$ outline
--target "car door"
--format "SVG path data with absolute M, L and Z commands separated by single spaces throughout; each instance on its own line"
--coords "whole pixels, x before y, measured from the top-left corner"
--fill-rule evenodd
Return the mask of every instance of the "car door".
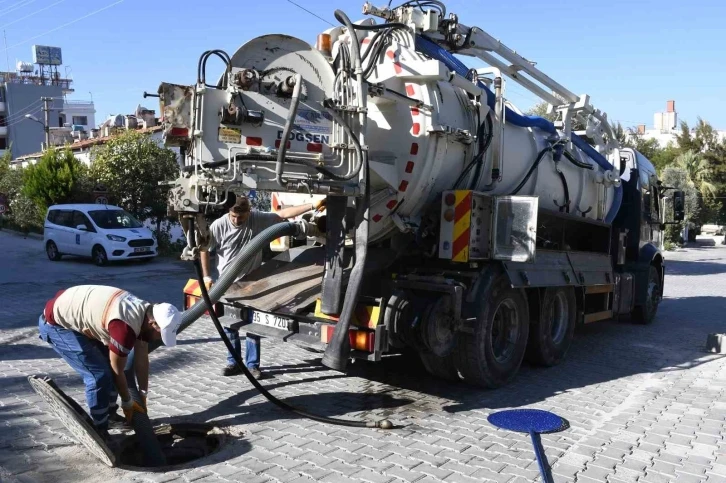
M 94 226 L 85 214 L 78 210 L 74 210 L 72 220 L 72 231 L 73 241 L 71 254 L 86 256 L 91 256 L 94 235 L 96 232 Z M 86 229 L 77 229 L 81 225 L 85 225 Z
M 56 243 L 60 252 L 69 254 L 73 253 L 72 250 L 75 243 L 74 239 L 74 235 L 71 230 L 73 219 L 73 210 L 60 209 L 55 216 L 55 223 L 56 227 L 55 231 L 56 235 L 55 234 Z

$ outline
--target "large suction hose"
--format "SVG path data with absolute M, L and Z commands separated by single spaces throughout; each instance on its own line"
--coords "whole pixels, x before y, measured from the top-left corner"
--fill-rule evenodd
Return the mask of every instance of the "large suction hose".
M 192 307 L 202 306 L 207 308 L 214 324 L 227 349 L 234 359 L 237 365 L 259 392 L 263 394 L 269 401 L 281 408 L 290 411 L 307 418 L 321 422 L 345 426 L 390 429 L 394 426 L 388 419 L 369 422 L 338 419 L 315 415 L 294 407 L 274 397 L 263 387 L 249 371 L 239 356 L 235 351 L 224 330 L 214 310 L 214 303 L 211 299 L 203 280 L 203 273 L 199 257 L 195 257 L 194 263 L 204 304 L 198 303 Z M 236 277 L 242 265 L 236 260 L 243 257 L 239 255 L 230 269 L 226 270 L 223 276 L 231 273 L 230 277 Z M 258 253 L 250 248 L 252 243 L 243 248 L 243 252 L 247 251 L 254 254 Z M 264 236 L 266 230 L 252 240 L 254 241 Z M 190 225 L 190 230 L 193 230 L 193 221 Z M 292 224 L 297 230 L 297 225 Z
M 470 69 L 451 53 L 425 37 L 417 35 L 415 41 L 417 50 L 443 63 L 451 70 L 465 77 Z M 551 134 L 557 134 L 557 130 L 549 120 L 536 116 L 523 116 L 506 107 L 505 108 L 505 118 L 507 122 L 520 127 L 537 128 Z M 580 137 L 573 133 L 571 137 L 573 144 L 583 151 L 591 158 L 604 170 L 615 170 L 614 166 L 608 162 L 606 158 Z M 607 224 L 613 222 L 620 208 L 623 196 L 622 183 L 616 186 L 612 205 L 604 220 Z M 496 96 L 482 83 L 478 81 L 478 86 L 482 88 L 486 94 L 488 107 L 495 109 Z
M 369 422 L 346 420 L 326 417 L 313 414 L 294 407 L 274 397 L 253 377 L 231 344 L 214 310 L 214 305 L 232 284 L 246 264 L 267 244 L 273 240 L 282 236 L 296 236 L 302 229 L 298 223 L 284 222 L 269 227 L 253 238 L 242 250 L 232 263 L 220 276 L 217 282 L 209 292 L 203 281 L 203 274 L 199 258 L 195 256 L 194 263 L 203 300 L 195 304 L 183 313 L 182 322 L 178 330 L 177 334 L 193 323 L 207 310 L 222 340 L 238 366 L 257 390 L 271 402 L 281 408 L 320 422 L 344 426 L 391 429 L 395 426 L 387 419 Z M 192 218 L 189 228 L 189 241 L 193 249 L 196 245 L 194 234 L 194 224 Z M 149 352 L 162 345 L 158 342 L 149 346 Z

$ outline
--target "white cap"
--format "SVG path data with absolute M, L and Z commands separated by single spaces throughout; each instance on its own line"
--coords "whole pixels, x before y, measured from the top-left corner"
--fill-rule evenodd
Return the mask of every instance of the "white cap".
M 176 345 L 176 332 L 181 323 L 182 317 L 182 313 L 173 305 L 166 303 L 160 303 L 153 306 L 152 311 L 154 318 L 161 329 L 161 334 L 162 340 L 165 346 L 172 347 Z

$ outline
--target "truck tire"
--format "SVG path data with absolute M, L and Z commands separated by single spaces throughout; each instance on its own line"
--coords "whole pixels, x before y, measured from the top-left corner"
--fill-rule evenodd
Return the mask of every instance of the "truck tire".
M 492 285 L 490 289 L 482 299 L 473 334 L 459 333 L 455 355 L 457 368 L 465 383 L 487 388 L 496 388 L 506 385 L 515 377 L 521 365 L 527 345 L 530 318 L 527 298 L 521 289 L 512 288 L 506 275 L 501 275 Z
M 539 365 L 552 366 L 559 364 L 565 356 L 572 342 L 577 314 L 575 291 L 572 287 L 550 287 L 544 290 L 542 297 L 540 312 L 531 322 L 526 357 L 528 362 Z
M 449 355 L 442 357 L 427 351 L 422 351 L 418 353 L 424 367 L 429 374 L 437 378 L 455 382 L 460 380 L 458 372 L 452 355 Z
M 636 306 L 632 313 L 632 318 L 636 323 L 646 325 L 652 322 L 656 314 L 662 295 L 662 288 L 659 273 L 656 267 L 651 264 L 649 268 L 648 280 L 646 296 L 646 301 L 644 305 Z

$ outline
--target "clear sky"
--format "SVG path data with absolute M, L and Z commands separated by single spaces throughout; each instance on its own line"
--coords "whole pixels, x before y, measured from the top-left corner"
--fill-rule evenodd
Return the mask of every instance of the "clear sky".
M 536 62 L 539 68 L 576 94 L 589 93 L 592 104 L 608 113 L 609 118 L 630 126 L 643 123 L 652 128 L 654 112 L 665 110 L 666 100 L 675 99 L 679 118 L 693 124 L 699 115 L 719 129 L 726 129 L 726 0 L 619 0 L 601 1 L 561 0 L 546 2 L 531 0 L 501 1 L 453 0 L 446 2 L 448 10 L 458 14 L 461 23 L 479 26 L 525 57 Z M 317 33 L 330 26 L 286 0 L 145 0 L 0 0 L 0 27 L 7 35 L 7 56 L 13 70 L 16 60 L 32 61 L 31 45 L 38 44 L 62 47 L 64 65 L 60 70 L 73 78 L 76 91 L 70 98 L 95 100 L 97 124 L 113 113 L 131 113 L 139 103 L 158 111 L 157 98 L 142 99 L 143 91 L 155 92 L 160 82 L 194 83 L 198 56 L 207 49 L 220 48 L 232 55 L 239 46 L 251 38 L 266 33 L 286 33 L 314 43 Z M 293 0 L 337 26 L 333 13 L 336 8 L 344 10 L 353 21 L 360 19 L 363 0 L 342 0 L 332 3 L 321 0 Z M 524 111 L 538 99 L 510 81 L 507 96 Z M 221 70 L 221 63 L 210 61 L 208 77 L 216 78 Z M 474 59 L 463 58 L 472 67 L 485 65 Z M 6 69 L 6 55 L 0 55 L 0 68 Z M 384 6 L 385 0 L 372 3 Z

